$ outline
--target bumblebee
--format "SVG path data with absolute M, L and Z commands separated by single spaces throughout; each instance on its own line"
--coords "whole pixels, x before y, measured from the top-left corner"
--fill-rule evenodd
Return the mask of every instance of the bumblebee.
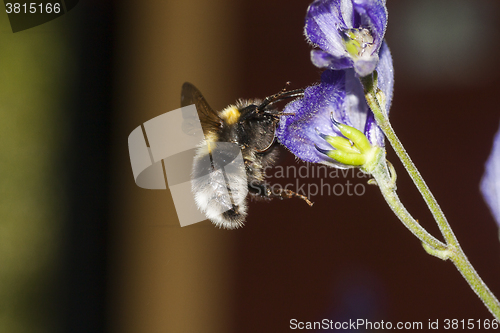
M 312 206 L 308 198 L 286 189 L 272 190 L 265 180 L 265 169 L 275 163 L 279 151 L 275 143 L 275 132 L 276 126 L 282 113 L 272 108 L 273 104 L 281 101 L 303 96 L 303 89 L 287 91 L 286 88 L 278 93 L 261 100 L 238 100 L 234 105 L 230 105 L 221 111 L 214 111 L 197 88 L 187 81 L 182 87 L 181 100 L 181 107 L 195 104 L 198 116 L 203 131 L 204 139 L 198 147 L 193 162 L 191 186 L 197 207 L 219 228 L 235 229 L 243 226 L 247 215 L 247 200 L 248 194 L 257 199 L 266 199 L 300 197 Z M 184 119 L 183 126 L 188 129 L 190 119 Z

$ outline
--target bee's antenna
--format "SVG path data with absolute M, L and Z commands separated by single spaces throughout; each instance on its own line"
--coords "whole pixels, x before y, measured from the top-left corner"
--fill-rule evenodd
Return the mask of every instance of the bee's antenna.
M 291 85 L 289 80 L 288 82 L 286 82 L 285 86 L 280 92 L 270 96 L 266 97 L 262 103 L 257 107 L 257 112 L 261 112 L 267 107 L 273 104 L 277 103 L 286 99 L 297 97 L 303 97 L 304 95 L 304 89 L 299 89 L 288 91 L 287 90 L 287 86 Z

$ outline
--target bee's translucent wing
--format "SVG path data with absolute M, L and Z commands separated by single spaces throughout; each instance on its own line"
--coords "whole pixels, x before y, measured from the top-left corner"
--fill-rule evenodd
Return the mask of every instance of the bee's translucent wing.
M 190 105 L 195 104 L 200 122 L 204 133 L 206 135 L 211 132 L 219 131 L 222 123 L 222 121 L 217 114 L 209 105 L 199 90 L 195 86 L 188 82 L 185 82 L 182 87 L 181 98 L 181 106 L 184 107 Z M 199 126 L 194 126 L 197 121 L 192 115 L 186 114 L 183 112 L 184 121 L 182 126 L 184 132 L 190 135 L 196 135 L 196 129 Z

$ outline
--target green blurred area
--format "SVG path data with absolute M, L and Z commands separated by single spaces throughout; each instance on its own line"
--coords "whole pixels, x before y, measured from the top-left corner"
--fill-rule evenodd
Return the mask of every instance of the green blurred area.
M 63 219 L 65 214 L 64 171 L 62 164 L 68 136 L 65 130 L 69 115 L 64 109 L 67 101 L 69 80 L 74 72 L 74 64 L 67 36 L 62 27 L 65 22 L 63 17 L 37 27 L 13 34 L 5 11 L 0 16 L 0 231 L 0 332 L 54 332 L 58 330 L 57 323 L 57 282 L 62 243 Z

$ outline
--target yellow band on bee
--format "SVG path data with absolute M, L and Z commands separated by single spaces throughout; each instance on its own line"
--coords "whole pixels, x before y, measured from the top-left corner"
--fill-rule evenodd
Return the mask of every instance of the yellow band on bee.
M 231 105 L 221 111 L 219 116 L 229 125 L 233 125 L 233 124 L 237 123 L 240 117 L 240 112 L 235 105 Z

